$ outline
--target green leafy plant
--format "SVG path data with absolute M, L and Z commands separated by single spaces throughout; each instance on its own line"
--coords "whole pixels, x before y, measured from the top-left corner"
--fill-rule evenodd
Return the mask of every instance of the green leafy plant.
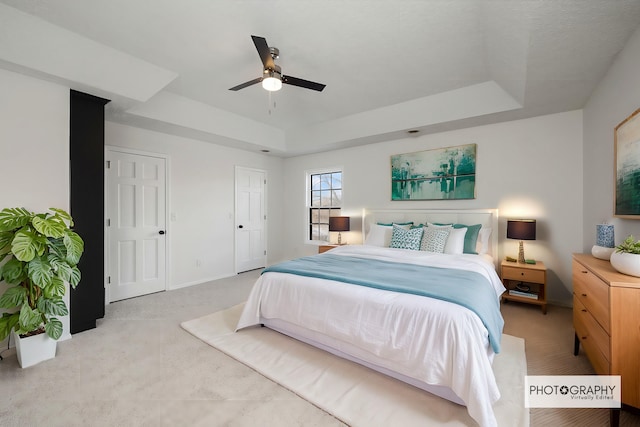
M 81 275 L 77 265 L 84 250 L 84 243 L 81 237 L 70 228 L 74 226 L 72 218 L 65 210 L 50 208 L 50 212 L 37 214 L 22 208 L 7 208 L 0 211 L 0 262 L 7 260 L 0 268 L 0 279 L 9 285 L 0 298 L 0 308 L 9 309 L 0 318 L 0 341 L 6 338 L 13 328 L 18 335 L 32 335 L 44 331 L 50 337 L 57 340 L 62 335 L 63 329 L 62 323 L 56 316 L 68 315 L 68 310 L 63 298 L 66 289 L 65 281 L 74 289 L 80 281 Z
M 636 254 L 640 255 L 640 240 L 635 241 L 632 235 L 629 235 L 620 245 L 616 246 L 615 252 L 620 253 L 625 253 Z

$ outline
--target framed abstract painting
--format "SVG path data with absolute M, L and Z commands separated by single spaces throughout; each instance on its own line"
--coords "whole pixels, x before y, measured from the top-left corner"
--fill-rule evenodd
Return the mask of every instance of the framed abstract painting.
M 615 182 L 615 192 L 614 215 L 616 217 L 632 219 L 640 219 L 640 109 L 639 109 L 615 127 L 614 138 Z
M 391 156 L 391 183 L 392 201 L 410 200 L 439 200 L 472 199 L 476 197 L 475 186 L 476 158 L 477 144 L 472 144 L 396 155 Z

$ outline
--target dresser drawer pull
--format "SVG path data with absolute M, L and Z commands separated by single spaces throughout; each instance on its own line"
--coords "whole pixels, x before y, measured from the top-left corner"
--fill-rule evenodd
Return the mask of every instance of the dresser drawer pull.
M 588 272 L 589 271 L 583 270 L 582 269 L 581 273 L 587 274 Z
M 583 312 L 587 312 L 587 310 L 585 309 L 580 310 Z
M 584 340 L 587 339 L 587 336 L 582 336 L 581 340 L 582 339 Z
M 585 293 L 580 294 L 584 297 L 587 297 L 587 294 Z

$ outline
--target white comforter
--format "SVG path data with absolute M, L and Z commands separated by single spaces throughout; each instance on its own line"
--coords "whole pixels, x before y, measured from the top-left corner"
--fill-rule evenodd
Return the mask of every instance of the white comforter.
M 501 397 L 490 365 L 494 355 L 488 340 L 488 332 L 476 314 L 466 308 L 452 303 L 420 296 L 398 293 L 321 279 L 270 272 L 262 275 L 253 288 L 237 327 L 239 329 L 263 323 L 261 319 L 274 319 L 309 330 L 314 340 L 323 335 L 332 339 L 337 350 L 356 358 L 428 384 L 448 387 L 465 402 L 470 416 L 483 426 L 496 426 L 492 405 Z M 374 258 L 383 260 L 469 270 L 482 274 L 493 284 L 497 299 L 504 290 L 492 263 L 477 255 L 446 255 L 427 252 L 354 245 L 338 247 L 330 251 L 332 254 Z

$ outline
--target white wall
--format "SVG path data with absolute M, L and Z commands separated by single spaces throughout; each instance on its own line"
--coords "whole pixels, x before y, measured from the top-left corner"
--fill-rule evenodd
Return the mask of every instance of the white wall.
M 583 199 L 582 168 L 582 111 L 573 111 L 565 113 L 392 141 L 372 145 L 286 159 L 284 180 L 285 202 L 285 255 L 289 258 L 316 253 L 317 248 L 305 244 L 305 171 L 317 168 L 343 166 L 343 214 L 359 218 L 363 208 L 381 209 L 388 208 L 498 208 L 501 217 L 499 234 L 501 255 L 516 255 L 518 242 L 505 239 L 507 218 L 528 217 L 537 219 L 537 241 L 525 242 L 526 257 L 543 261 L 549 269 L 548 300 L 565 304 L 571 304 L 571 253 L 582 250 L 582 203 Z M 478 143 L 476 184 L 477 199 L 464 201 L 432 201 L 390 202 L 390 155 L 464 144 Z M 343 233 L 343 239 L 357 244 L 361 237 L 357 232 Z M 355 218 L 353 228 L 358 228 L 359 219 Z
M 2 201 L 2 208 L 7 207 L 23 206 L 31 210 L 40 211 L 53 207 L 59 207 L 68 211 L 70 194 L 69 183 L 69 103 L 70 92 L 67 88 L 0 69 L 0 138 L 1 143 L 0 167 L 2 171 L 4 185 L 0 186 L 0 197 Z
M 61 208 L 68 211 L 70 206 L 69 159 L 69 123 L 70 97 L 69 88 L 64 87 L 0 69 L 0 170 L 2 170 L 3 184 L 0 188 L 0 209 L 8 207 L 24 207 L 32 211 L 39 212 L 47 211 L 51 207 Z M 66 315 L 62 320 L 64 328 L 63 339 L 69 337 L 69 319 Z M 4 285 L 0 285 L 0 292 L 4 291 Z M 68 293 L 66 299 L 68 305 Z
M 175 215 L 175 221 L 168 222 L 167 236 L 170 247 L 170 272 L 169 287 L 172 289 L 234 275 L 234 224 L 235 199 L 234 188 L 235 166 L 240 166 L 266 170 L 268 179 L 267 190 L 267 212 L 268 216 L 267 255 L 269 263 L 283 260 L 283 255 L 280 243 L 282 230 L 282 159 L 261 154 L 219 146 L 209 143 L 114 123 L 107 121 L 105 129 L 105 145 L 163 154 L 169 156 L 169 211 Z M 196 266 L 196 259 L 202 260 L 201 266 Z
M 176 215 L 176 221 L 169 224 L 171 253 L 170 288 L 175 288 L 235 274 L 234 267 L 234 169 L 235 165 L 266 170 L 268 175 L 267 193 L 268 233 L 268 262 L 273 263 L 284 259 L 280 243 L 282 230 L 282 159 L 154 132 L 107 122 L 105 130 L 105 144 L 165 154 L 170 158 L 169 183 L 171 209 Z M 0 189 L 0 208 L 22 206 L 34 211 L 43 211 L 53 206 L 69 210 L 70 188 L 69 177 L 69 88 L 0 69 L 0 165 L 5 183 Z M 69 338 L 69 318 L 63 318 L 64 332 L 63 338 Z M 201 267 L 196 267 L 195 258 L 203 261 Z
M 640 239 L 640 221 L 634 220 L 613 218 L 614 208 L 614 128 L 640 107 L 640 27 L 631 37 L 593 93 L 584 109 L 584 183 L 585 187 L 584 206 L 584 222 L 582 251 L 589 252 L 596 241 L 596 225 L 605 221 L 614 224 L 615 240 L 618 245 L 627 235 L 632 234 L 636 239 Z
M 358 217 L 363 207 L 374 208 L 475 208 L 498 207 L 502 218 L 500 230 L 501 256 L 516 253 L 518 243 L 505 240 L 505 217 L 534 216 L 538 221 L 538 241 L 525 243 L 527 256 L 543 260 L 550 269 L 550 300 L 570 302 L 570 253 L 578 251 L 588 251 L 595 241 L 595 224 L 611 218 L 613 213 L 613 128 L 640 105 L 640 29 L 632 37 L 594 93 L 582 113 L 578 111 L 393 141 L 367 146 L 287 159 L 281 159 L 108 122 L 106 126 L 106 144 L 166 154 L 170 157 L 170 210 L 176 213 L 176 221 L 170 223 L 172 264 L 170 287 L 176 287 L 233 274 L 233 190 L 234 165 L 268 170 L 268 263 L 315 252 L 315 248 L 303 245 L 306 228 L 304 222 L 305 170 L 322 167 L 344 166 L 344 213 Z M 0 69 L 0 132 L 2 151 L 0 162 L 6 180 L 20 185 L 4 185 L 0 190 L 2 206 L 23 206 L 35 210 L 43 210 L 51 206 L 69 209 L 69 88 Z M 468 201 L 434 202 L 390 202 L 389 155 L 468 143 L 478 143 L 477 199 Z M 640 221 L 616 219 L 616 243 L 629 234 L 640 236 Z M 356 233 L 346 233 L 345 238 L 354 242 L 360 237 Z M 200 268 L 195 266 L 196 257 L 206 260 Z

